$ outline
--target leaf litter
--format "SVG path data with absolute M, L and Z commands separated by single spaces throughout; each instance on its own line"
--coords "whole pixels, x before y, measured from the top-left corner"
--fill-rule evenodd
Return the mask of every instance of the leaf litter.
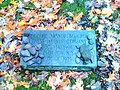
M 7 0 L 5 1 L 1 0 L 0 3 L 0 82 L 0 89 L 17 90 L 18 88 L 22 88 L 26 89 L 35 88 L 36 85 L 36 88 L 50 90 L 50 89 L 55 90 L 55 89 L 62 90 L 70 90 L 68 89 L 77 90 L 91 89 L 98 90 L 107 89 L 109 90 L 120 89 L 120 85 L 118 84 L 119 76 L 120 58 L 120 54 L 119 50 L 120 46 L 119 44 L 120 38 L 117 36 L 120 36 L 120 29 L 119 31 L 120 25 L 119 21 L 120 19 L 120 10 L 119 12 L 120 4 L 120 0 L 114 0 L 111 1 L 107 0 L 93 0 L 95 1 L 87 0 L 77 0 L 81 8 L 75 6 L 77 1 L 71 0 L 19 0 Z M 51 72 L 45 71 L 39 72 L 41 71 L 27 71 L 23 70 L 20 66 L 20 50 L 22 46 L 21 35 L 22 37 L 23 30 L 30 30 L 28 29 L 37 30 L 95 30 L 97 38 L 96 37 L 97 43 L 98 61 L 103 63 L 102 58 L 104 58 L 104 65 L 99 65 L 95 70 L 91 71 L 82 72 L 72 71 L 57 71 Z M 71 84 L 71 80 L 75 80 L 75 83 Z M 110 87 L 109 83 L 113 83 L 113 87 Z M 70 9 L 72 5 L 74 10 Z M 80 1 L 84 1 L 82 5 Z M 100 77 L 98 79 L 92 77 Z M 82 11 L 85 10 L 85 12 Z

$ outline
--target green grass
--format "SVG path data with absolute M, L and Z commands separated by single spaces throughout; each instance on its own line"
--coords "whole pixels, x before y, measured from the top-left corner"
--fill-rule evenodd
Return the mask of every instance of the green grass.
M 93 73 L 89 74 L 87 78 L 83 79 L 83 83 L 85 87 L 90 84 L 93 80 L 98 81 L 100 78 L 101 77 L 96 74 L 92 72 Z
M 118 9 L 114 11 L 115 12 L 110 15 L 113 17 L 113 19 L 117 19 L 119 14 L 120 14 L 120 9 Z
M 77 13 L 83 12 L 85 15 L 86 9 L 84 5 L 84 2 L 88 0 L 75 0 L 74 3 L 67 2 L 67 1 L 62 3 L 62 5 L 60 7 L 60 12 L 58 14 L 60 17 L 62 15 L 69 18 L 71 17 L 68 15 L 68 12 L 70 12 L 74 15 L 79 14 Z
M 40 81 L 38 86 L 31 86 L 28 88 L 23 87 L 25 86 L 18 86 L 17 85 L 16 90 L 52 90 L 52 87 L 48 86 L 46 86 L 47 82 L 45 81 Z

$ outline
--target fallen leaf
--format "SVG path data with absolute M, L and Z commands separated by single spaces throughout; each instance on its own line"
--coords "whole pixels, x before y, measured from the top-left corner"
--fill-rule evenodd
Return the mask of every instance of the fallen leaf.
M 99 9 L 95 9 L 96 14 L 100 15 L 101 14 L 101 10 Z
M 102 10 L 102 14 L 107 17 L 109 17 L 113 11 L 109 8 L 103 8 Z
M 82 11 L 81 13 L 79 13 L 73 17 L 73 20 L 76 21 L 78 21 L 81 17 L 82 19 L 83 13 Z
M 75 30 L 76 26 L 76 24 L 72 22 L 71 23 L 66 25 L 64 28 L 64 30 Z
M 119 71 L 119 68 L 120 66 L 118 62 L 113 60 L 112 65 L 113 63 L 113 69 L 114 67 L 115 71 Z
M 56 20 L 58 18 L 56 14 L 55 16 L 55 13 L 47 13 L 49 14 L 45 14 L 44 18 L 45 16 L 45 19 Z
M 37 7 L 35 8 L 40 8 L 41 7 L 39 2 L 34 2 L 34 5 Z
M 92 30 L 92 28 L 91 27 L 87 27 L 86 30 Z
M 2 4 L 3 0 L 0 0 L 0 4 Z
M 22 20 L 18 23 L 18 27 L 24 26 L 26 23 L 26 22 Z
M 114 10 L 115 10 L 119 7 L 118 6 L 117 7 L 114 3 L 112 6 L 111 4 L 111 8 Z
M 21 81 L 17 83 L 19 84 L 17 85 L 24 86 L 27 88 L 29 88 L 29 83 L 22 81 Z
M 3 38 L 1 39 L 5 38 L 4 33 L 2 30 L 0 33 L 0 38 Z
M 72 17 L 74 16 L 71 12 L 67 12 L 68 15 Z
M 15 6 L 19 6 L 18 5 L 17 1 L 13 0 L 10 1 L 12 2 L 9 2 Z
M 15 41 L 11 42 L 11 43 L 8 49 L 9 52 L 13 52 L 15 49 L 16 45 L 16 41 Z
M 15 30 L 15 26 L 10 23 L 8 23 L 8 28 L 11 30 Z
M 70 80 L 68 79 L 63 79 L 61 83 L 60 82 L 60 86 L 64 87 L 65 86 L 69 85 L 70 84 Z
M 26 25 L 30 25 L 33 26 L 38 24 L 40 19 L 41 18 L 37 17 L 34 19 L 30 19 L 29 23 Z
M 42 7 L 48 6 L 52 6 L 51 1 L 52 0 L 42 0 Z
M 30 0 L 32 3 L 37 2 L 39 1 L 37 0 Z
M 4 74 L 4 72 L 0 71 L 0 76 L 3 76 Z
M 61 20 L 57 20 L 54 24 L 53 26 L 56 27 L 63 26 L 65 26 L 63 25 L 67 23 L 66 19 L 59 19 Z
M 34 28 L 32 29 L 34 30 L 48 30 L 44 27 L 36 27 Z
M 20 46 L 16 46 L 15 49 L 21 49 L 22 47 L 22 45 L 18 45 Z
M 48 30 L 54 30 L 55 29 L 54 26 L 46 26 L 45 28 Z
M 111 81 L 116 80 L 114 72 L 112 73 L 113 74 L 109 73 L 109 78 L 106 79 L 106 81 L 113 82 Z
M 32 78 L 32 74 L 31 73 L 29 77 L 30 79 L 31 81 L 33 77 Z
M 22 35 L 23 31 L 22 33 L 22 30 L 16 32 L 15 31 L 14 36 L 18 36 Z
M 62 1 L 64 0 L 57 0 L 57 5 L 62 4 Z

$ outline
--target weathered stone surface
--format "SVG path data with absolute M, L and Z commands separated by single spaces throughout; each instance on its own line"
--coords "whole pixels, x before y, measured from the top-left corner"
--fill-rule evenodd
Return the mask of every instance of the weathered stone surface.
M 30 55 L 29 51 L 27 50 L 21 50 L 21 56 L 29 57 Z
M 33 46 L 29 43 L 25 45 L 24 49 L 28 49 L 32 47 Z
M 28 37 L 25 36 L 25 38 L 24 36 L 22 41 L 24 41 L 22 42 L 26 44 L 30 42 L 29 41 Z
M 26 50 L 29 46 L 30 43 L 33 46 L 28 49 L 30 54 L 31 52 L 32 51 L 36 51 L 34 52 L 30 55 L 34 57 L 30 60 L 23 60 L 23 58 L 25 57 L 21 56 L 21 60 L 20 62 L 21 66 L 24 66 L 28 68 L 29 69 L 36 69 L 36 68 L 40 70 L 80 70 L 80 68 L 95 68 L 97 65 L 96 51 L 95 32 L 92 30 L 87 31 L 83 30 L 68 31 L 50 30 L 51 31 L 47 30 L 45 31 L 43 30 L 27 30 L 23 32 L 23 38 L 27 36 L 24 36 L 24 35 L 28 35 L 28 37 L 27 37 L 29 42 L 27 43 L 24 41 L 22 42 L 26 44 L 23 48 L 25 48 L 27 46 Z M 33 47 L 34 45 L 34 49 Z M 31 50 L 29 50 L 30 48 Z M 34 66 L 35 65 L 37 66 Z
M 27 50 L 29 51 L 31 55 L 35 55 L 36 54 L 36 50 L 35 47 L 32 47 Z
M 34 57 L 30 56 L 29 57 L 25 57 L 22 59 L 26 62 L 32 59 Z
M 43 45 L 39 44 L 35 46 L 36 50 L 40 50 L 42 46 Z

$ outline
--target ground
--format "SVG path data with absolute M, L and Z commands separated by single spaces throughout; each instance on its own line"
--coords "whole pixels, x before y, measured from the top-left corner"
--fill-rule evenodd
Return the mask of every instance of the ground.
M 119 74 L 120 64 L 120 0 L 0 0 L 0 90 L 120 90 L 120 78 Z M 38 71 L 24 70 L 20 65 L 20 50 L 22 46 L 22 41 L 21 37 L 24 30 L 31 30 L 64 30 L 62 31 L 70 30 L 95 30 L 96 34 L 97 55 L 98 63 L 97 68 L 90 71 Z

